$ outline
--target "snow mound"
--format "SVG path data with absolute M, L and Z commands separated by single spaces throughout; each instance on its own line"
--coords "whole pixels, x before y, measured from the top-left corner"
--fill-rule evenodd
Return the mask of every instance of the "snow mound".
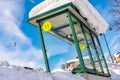
M 0 66 L 0 80 L 86 80 L 84 78 L 79 75 L 73 75 L 72 73 L 68 72 L 61 72 L 47 73 L 41 70 L 41 68 L 35 69 L 33 69 L 29 68 L 31 69 L 24 67 L 16 66 L 10 65 L 12 66 L 5 66 L 7 67 L 3 66 Z
M 120 80 L 120 65 L 113 63 L 108 63 L 108 65 L 111 75 L 111 79 L 114 80 Z
M 73 75 L 72 73 L 68 72 L 55 72 L 53 75 L 54 79 L 57 80 L 87 80 L 85 79 L 79 75 Z
M 58 69 L 54 69 L 52 72 L 52 73 L 59 72 L 69 72 L 67 71 L 66 70 L 61 68 L 56 68 Z
M 1 63 L 0 61 L 0 80 L 87 80 L 85 79 L 81 76 L 78 74 L 73 75 L 71 72 L 64 71 L 60 69 L 57 70 L 52 73 L 48 73 L 44 72 L 41 68 L 35 69 L 27 67 L 22 67 L 14 65 L 8 65 L 10 64 L 6 61 L 2 61 Z M 111 73 L 111 80 L 120 80 L 120 65 L 111 63 L 108 63 L 109 68 Z
M 6 61 L 1 61 L 0 64 L 0 66 L 4 67 L 8 67 L 9 65 L 10 64 Z

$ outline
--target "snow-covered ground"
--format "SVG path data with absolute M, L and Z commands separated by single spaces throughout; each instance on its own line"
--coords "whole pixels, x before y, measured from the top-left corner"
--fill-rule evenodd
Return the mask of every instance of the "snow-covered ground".
M 48 73 L 44 72 L 41 68 L 35 69 L 34 70 L 31 68 L 27 69 L 23 67 L 13 65 L 9 65 L 5 60 L 5 62 L 1 62 L 0 65 L 0 80 L 85 80 L 83 77 L 77 74 L 78 75 L 74 75 L 69 72 L 64 71 L 60 70 L 60 72 L 58 71 L 53 72 L 55 73 Z M 120 65 L 109 63 L 108 64 L 111 74 L 111 79 L 114 80 L 120 80 Z
M 120 80 L 120 64 L 118 65 L 119 64 L 108 63 L 109 68 L 111 75 L 112 80 Z
M 43 70 L 39 68 L 39 69 L 32 70 L 28 69 L 26 69 L 23 67 L 11 65 L 6 64 L 6 62 L 2 62 L 4 63 L 0 63 L 0 80 L 86 80 L 84 78 L 79 75 L 74 75 L 69 72 L 65 72 L 64 70 L 64 72 L 60 72 L 48 73 L 44 72 Z

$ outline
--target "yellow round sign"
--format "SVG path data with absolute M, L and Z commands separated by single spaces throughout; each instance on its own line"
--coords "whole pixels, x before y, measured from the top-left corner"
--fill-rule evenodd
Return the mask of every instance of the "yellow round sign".
M 52 28 L 52 23 L 49 21 L 45 21 L 42 26 L 42 30 L 46 32 L 49 32 Z
M 82 43 L 80 43 L 79 46 L 81 50 L 84 50 L 86 47 L 86 45 Z

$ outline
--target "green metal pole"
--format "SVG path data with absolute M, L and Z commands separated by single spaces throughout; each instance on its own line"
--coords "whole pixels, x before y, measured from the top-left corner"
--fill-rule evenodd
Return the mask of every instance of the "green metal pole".
M 103 34 L 106 44 L 108 49 L 109 55 L 111 59 L 112 63 L 114 63 L 114 61 L 111 54 L 108 44 L 106 39 L 105 34 Z
M 70 12 L 68 10 L 67 15 L 69 23 L 72 33 L 74 39 L 75 45 L 77 52 L 80 64 L 82 69 L 85 74 L 86 72 L 86 70 L 85 65 L 83 59 L 82 54 L 80 50 L 79 45 L 75 31 L 73 23 Z
M 92 62 L 91 61 L 94 71 L 95 69 L 95 74 L 96 72 L 96 70 L 93 58 L 91 53 L 87 39 L 86 34 L 85 36 L 85 32 L 83 28 L 83 24 L 81 23 L 80 22 L 81 28 L 81 30 L 85 39 L 85 41 L 87 45 L 87 49 L 89 53 L 88 53 L 90 57 L 90 59 Z
M 100 48 L 102 55 L 103 59 L 105 63 L 106 68 L 108 73 L 108 76 L 111 76 L 109 71 L 108 66 L 106 62 L 106 60 L 104 56 L 102 48 L 100 43 L 98 37 L 96 37 L 99 45 L 100 47 Z
M 41 22 L 37 21 L 38 25 L 38 29 L 40 36 L 40 40 L 42 45 L 42 49 L 44 58 L 45 65 L 46 67 L 46 71 L 49 72 L 50 72 L 49 64 L 46 51 L 44 41 L 42 32 L 40 23 Z
M 98 57 L 99 64 L 103 74 L 104 74 L 104 72 L 103 67 L 101 62 L 100 57 L 96 48 L 96 46 L 92 35 L 90 31 L 91 30 L 89 30 L 92 41 L 96 52 L 97 57 Z

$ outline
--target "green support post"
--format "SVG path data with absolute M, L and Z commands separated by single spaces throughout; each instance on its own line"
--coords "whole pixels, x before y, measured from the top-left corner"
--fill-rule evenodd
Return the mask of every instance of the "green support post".
M 49 72 L 50 72 L 49 64 L 46 51 L 44 41 L 42 32 L 41 28 L 40 21 L 37 21 L 38 25 L 38 29 L 40 36 L 40 40 L 42 45 L 42 49 L 44 58 L 45 65 L 46 67 L 46 71 Z
M 96 52 L 97 58 L 98 56 L 99 64 L 101 69 L 103 74 L 104 74 L 103 66 L 102 65 L 98 52 L 96 48 L 95 41 L 94 43 L 93 37 L 90 31 L 91 30 L 89 30 L 92 41 Z
M 99 44 L 102 55 L 103 59 L 105 63 L 106 68 L 108 73 L 108 76 L 111 76 L 107 65 L 106 60 L 104 56 L 102 48 L 99 41 L 98 36 L 97 38 L 98 44 Z
M 89 53 L 88 53 L 92 62 L 91 61 L 94 71 L 95 69 L 95 74 L 96 72 L 96 70 L 93 58 L 91 53 L 87 39 L 86 34 L 85 36 L 85 31 L 84 31 L 82 22 L 80 22 L 81 28 L 81 30 L 85 39 L 85 41 L 87 45 L 87 49 Z
M 80 50 L 79 45 L 75 31 L 73 23 L 70 12 L 68 10 L 67 12 L 67 16 L 68 20 L 72 33 L 74 40 L 76 49 L 78 56 L 81 67 L 84 73 L 86 73 L 86 70 L 85 65 L 83 59 L 82 54 Z
M 108 44 L 104 33 L 103 36 L 105 40 L 107 47 L 109 54 L 109 55 L 111 59 L 112 63 L 114 63 L 114 61 L 111 54 Z

